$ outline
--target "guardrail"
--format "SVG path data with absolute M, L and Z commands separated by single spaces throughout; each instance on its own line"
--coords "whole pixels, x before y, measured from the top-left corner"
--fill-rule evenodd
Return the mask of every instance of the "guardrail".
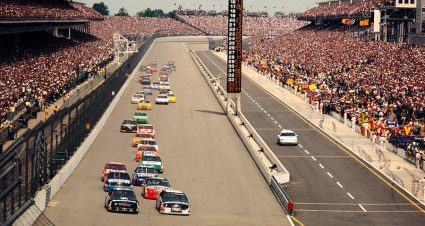
M 277 199 L 279 203 L 287 215 L 294 215 L 294 205 L 289 196 L 285 191 L 282 186 L 282 185 L 278 183 L 277 179 L 273 176 L 272 175 L 270 183 L 270 187 Z
M 245 117 L 242 112 L 227 112 L 227 116 L 230 121 L 245 145 L 260 171 L 269 184 L 272 176 L 280 183 L 287 183 L 290 179 L 290 174 L 265 142 L 250 123 Z M 223 110 L 227 111 L 227 102 L 230 101 L 234 107 L 234 103 L 228 99 L 227 93 L 221 85 L 219 85 L 218 79 L 212 75 L 193 50 L 192 49 L 189 53 L 209 85 L 219 102 Z

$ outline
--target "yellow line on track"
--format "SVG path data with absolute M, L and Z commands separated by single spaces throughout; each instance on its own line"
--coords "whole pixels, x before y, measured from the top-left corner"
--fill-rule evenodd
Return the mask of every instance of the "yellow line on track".
M 425 210 L 422 208 L 399 190 L 380 175 L 359 159 L 355 156 L 350 151 L 343 147 L 326 134 L 321 131 L 309 121 L 307 120 L 297 112 L 292 109 L 293 108 L 287 107 L 287 106 L 284 102 L 276 97 L 271 93 L 270 92 L 259 85 L 254 81 L 250 78 L 248 76 L 244 75 L 247 78 L 255 85 L 267 93 L 276 100 L 282 105 L 286 107 L 292 112 L 299 118 L 323 136 L 340 149 L 346 153 L 359 163 L 361 165 L 367 169 L 387 185 L 398 193 L 409 202 L 417 208 L 423 213 L 425 213 Z
M 291 216 L 291 220 L 292 219 L 301 226 L 304 226 L 304 224 L 297 219 L 295 217 L 291 215 L 290 218 Z

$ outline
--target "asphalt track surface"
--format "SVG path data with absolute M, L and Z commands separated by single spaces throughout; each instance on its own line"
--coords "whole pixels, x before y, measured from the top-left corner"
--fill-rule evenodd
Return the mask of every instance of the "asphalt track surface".
M 295 204 L 296 218 L 306 225 L 401 225 L 412 226 L 425 225 L 425 215 L 419 208 L 425 209 L 424 205 L 418 204 L 418 208 L 380 179 L 372 172 L 351 157 L 331 140 L 323 135 L 315 128 L 309 125 L 286 106 L 250 80 L 244 74 L 242 85 L 241 103 L 242 111 L 247 118 L 281 161 L 291 174 L 291 182 L 285 187 Z M 221 85 L 226 88 L 225 77 L 226 65 L 224 61 L 210 52 L 202 52 L 198 51 L 197 54 L 213 75 L 221 75 Z M 299 146 L 280 146 L 276 144 L 278 132 L 282 129 L 292 129 L 298 136 Z M 410 195 L 402 192 L 407 197 L 414 200 Z M 398 186 L 394 185 L 398 190 L 402 191 Z
M 60 226 L 73 225 L 156 225 L 197 225 L 290 225 L 262 176 L 214 97 L 206 83 L 187 52 L 184 42 L 170 42 L 163 39 L 153 46 L 142 64 L 146 65 L 152 60 L 157 60 L 161 66 L 169 60 L 174 60 L 178 70 L 170 75 L 171 87 L 177 98 L 177 103 L 166 106 L 153 105 L 149 115 L 149 121 L 155 126 L 159 148 L 164 164 L 164 177 L 168 178 L 173 188 L 183 190 L 187 195 L 192 206 L 190 216 L 179 216 L 161 215 L 154 209 L 155 201 L 142 199 L 140 186 L 134 188 L 141 205 L 141 212 L 137 214 L 109 213 L 104 207 L 105 192 L 103 192 L 100 177 L 104 164 L 109 161 L 117 161 L 125 163 L 130 172 L 138 165 L 134 160 L 135 148 L 130 147 L 133 134 L 119 133 L 119 127 L 123 119 L 131 118 L 137 106 L 129 104 L 131 95 L 140 89 L 136 76 L 126 90 L 90 149 L 77 168 L 49 204 L 44 212 L 51 221 Z M 147 97 L 152 101 L 156 95 Z

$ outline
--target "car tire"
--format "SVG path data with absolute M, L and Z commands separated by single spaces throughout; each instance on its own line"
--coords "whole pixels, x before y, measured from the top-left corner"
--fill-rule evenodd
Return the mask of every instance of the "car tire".
M 279 140 L 277 140 L 277 145 L 281 145 L 281 144 Z

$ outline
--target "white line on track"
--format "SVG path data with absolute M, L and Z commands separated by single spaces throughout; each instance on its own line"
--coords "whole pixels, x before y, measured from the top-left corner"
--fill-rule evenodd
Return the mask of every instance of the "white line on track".
M 333 177 L 333 175 L 328 172 L 327 173 L 332 179 Z
M 281 127 L 283 126 L 279 125 L 278 124 L 279 128 L 283 128 Z
M 297 211 L 302 212 L 325 212 L 342 213 L 364 213 L 364 211 L 359 211 L 341 210 L 320 210 L 302 209 L 297 209 Z M 368 213 L 416 213 L 420 212 L 419 210 L 415 211 L 404 211 L 397 210 L 393 211 L 368 211 Z
M 311 156 L 311 157 L 314 161 L 318 161 L 317 160 L 315 157 Z
M 267 112 L 268 111 L 264 110 L 264 113 L 267 114 Z
M 340 182 L 336 182 L 339 187 L 343 188 L 342 184 Z
M 404 206 L 409 206 L 414 205 L 411 203 L 360 203 L 361 205 L 366 206 L 395 206 L 399 205 Z M 341 205 L 352 206 L 357 205 L 359 204 L 353 203 L 306 203 L 302 202 L 298 203 L 297 202 L 293 204 L 300 205 Z M 421 203 L 417 203 L 415 204 L 419 204 Z
M 303 150 L 308 154 L 309 154 L 309 151 L 307 150 Z
M 276 124 L 278 124 L 278 122 L 276 121 L 273 122 Z
M 299 143 L 299 147 L 303 148 L 304 147 L 300 144 Z
M 318 165 L 323 169 L 324 169 L 324 166 L 321 164 Z
M 367 212 L 367 210 L 360 204 L 357 205 L 365 212 Z
M 350 198 L 354 200 L 355 199 L 351 194 L 347 192 L 347 194 Z
M 265 110 L 263 108 L 259 108 L 263 111 Z
M 271 116 L 271 120 L 274 120 L 273 116 L 272 118 Z
M 266 115 L 270 117 L 270 114 L 266 113 L 268 114 Z

